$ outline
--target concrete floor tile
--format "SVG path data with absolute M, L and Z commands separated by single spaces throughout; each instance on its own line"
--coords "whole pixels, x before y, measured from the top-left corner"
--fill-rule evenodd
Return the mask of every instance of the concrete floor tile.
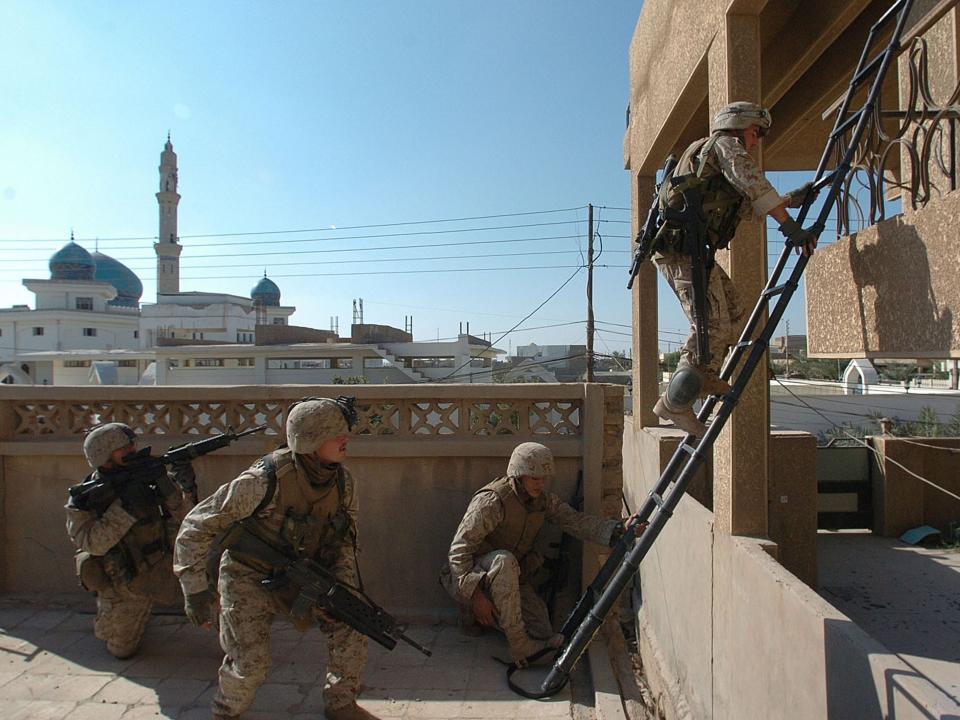
M 118 677 L 107 682 L 102 689 L 93 696 L 93 700 L 97 702 L 127 705 L 152 704 L 158 703 L 156 691 L 153 687 L 126 678 Z
M 8 703 L 3 703 L 3 720 L 63 720 L 70 717 L 77 704 L 72 702 L 39 701 L 16 701 Z
M 93 675 L 61 677 L 48 675 L 35 675 L 26 672 L 0 688 L 0 700 L 31 700 L 60 702 L 65 701 L 81 702 L 90 699 L 110 681 L 110 676 L 100 675 Z
M 0 630 L 5 632 L 18 626 L 26 620 L 40 611 L 36 608 L 4 608 L 0 610 Z
M 254 703 L 251 707 L 251 711 L 268 712 L 283 712 L 288 713 L 292 711 L 303 702 L 305 694 L 301 692 L 300 687 L 295 684 L 266 682 L 258 689 Z
M 63 610 L 39 610 L 22 621 L 17 627 L 19 629 L 37 629 L 47 631 L 57 627 L 74 615 L 73 611 Z
M 122 716 L 121 720 L 159 720 L 162 718 L 181 718 L 181 708 L 163 708 L 156 703 L 136 705 L 128 708 Z M 209 710 L 207 710 L 207 720 L 209 720 Z
M 93 701 L 89 701 L 78 705 L 70 712 L 69 720 L 119 720 L 129 710 L 128 706 L 120 704 L 110 704 Z
M 195 704 L 202 694 L 216 682 L 216 675 L 211 679 L 205 680 L 175 677 L 164 679 L 155 687 L 156 696 L 160 706 L 191 706 Z
M 275 663 L 268 676 L 268 682 L 298 684 L 323 684 L 326 673 L 326 663 L 317 663 L 311 659 L 309 663 L 289 662 Z

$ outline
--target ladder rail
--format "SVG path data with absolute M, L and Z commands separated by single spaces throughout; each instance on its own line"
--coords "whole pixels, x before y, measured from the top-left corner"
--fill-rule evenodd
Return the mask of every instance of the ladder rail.
M 785 283 L 780 282 L 793 248 L 785 243 L 772 273 L 737 343 L 730 352 L 719 374 L 722 379 L 730 378 L 747 348 L 749 352 L 728 393 L 722 396 L 708 396 L 697 415 L 702 422 L 717 412 L 700 441 L 687 433 L 615 549 L 591 585 L 591 594 L 599 585 L 604 588 L 591 607 L 583 613 L 575 631 L 565 623 L 563 634 L 567 641 L 560 651 L 538 694 L 529 697 L 548 697 L 564 686 L 571 671 L 597 632 L 622 591 L 639 569 L 641 562 L 660 534 L 729 418 L 768 347 L 770 340 L 802 278 L 810 256 L 800 254 Z M 817 236 L 824 230 L 829 212 L 849 174 L 853 154 L 871 118 L 888 65 L 900 47 L 900 40 L 913 0 L 897 0 L 871 28 L 860 59 L 834 124 L 834 130 L 843 124 L 857 86 L 864 78 L 861 74 L 878 30 L 896 14 L 897 24 L 878 64 L 875 58 L 869 62 L 877 65 L 876 74 L 846 148 L 834 169 L 828 172 L 826 168 L 844 133 L 830 135 L 816 172 L 814 187 L 829 189 L 812 228 Z M 809 196 L 798 212 L 797 221 L 802 225 L 814 202 Z M 640 537 L 633 540 L 636 524 L 649 522 Z M 766 312 L 764 326 L 754 338 L 756 328 Z

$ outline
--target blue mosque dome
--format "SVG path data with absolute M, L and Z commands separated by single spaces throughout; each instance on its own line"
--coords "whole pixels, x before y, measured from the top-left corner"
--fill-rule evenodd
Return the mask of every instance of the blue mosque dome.
M 280 305 L 281 293 L 278 286 L 264 274 L 264 277 L 260 279 L 251 291 L 251 299 L 256 303 L 265 306 L 271 306 L 275 307 Z
M 117 291 L 117 296 L 107 305 L 123 307 L 139 307 L 139 301 L 143 292 L 143 287 L 139 278 L 128 267 L 111 257 L 96 251 L 91 255 L 95 263 L 95 280 L 110 283 Z
M 74 242 L 71 232 L 71 241 L 51 257 L 48 264 L 52 280 L 94 280 L 95 261 L 89 252 L 81 246 Z

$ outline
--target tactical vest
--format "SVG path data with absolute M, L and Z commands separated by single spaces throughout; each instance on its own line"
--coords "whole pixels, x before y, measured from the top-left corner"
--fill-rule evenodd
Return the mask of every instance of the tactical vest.
M 496 480 L 481 488 L 474 494 L 493 493 L 498 497 L 504 509 L 504 519 L 485 539 L 476 554 L 480 555 L 497 550 L 509 550 L 520 562 L 531 550 L 537 535 L 545 522 L 546 499 L 542 494 L 525 504 L 518 495 L 515 486 L 515 479 L 504 477 Z
M 292 451 L 286 447 L 260 459 L 270 479 L 267 494 L 256 511 L 244 522 L 260 537 L 276 549 L 285 553 L 313 559 L 329 570 L 336 562 L 339 547 L 346 538 L 356 539 L 356 529 L 344 505 L 345 471 L 341 465 L 336 469 L 336 481 L 323 487 L 315 487 L 297 471 Z M 260 558 L 231 549 L 231 557 L 261 572 L 270 573 L 274 568 Z M 274 511 L 265 517 L 260 511 L 270 503 L 275 492 L 278 501 Z M 222 549 L 230 549 L 229 543 Z
M 708 158 L 719 135 L 713 135 L 689 145 L 678 162 L 672 177 L 679 180 L 678 185 L 666 178 L 661 187 L 660 204 L 662 213 L 665 206 L 683 208 L 682 192 L 689 187 L 698 185 L 701 193 L 702 209 L 706 221 L 710 250 L 724 249 L 735 234 L 740 218 L 739 211 L 744 198 L 721 172 L 717 172 L 708 162 Z M 682 252 L 682 229 L 665 222 L 658 233 L 656 249 Z
M 132 592 L 163 604 L 170 604 L 178 600 L 178 583 L 172 571 L 172 548 L 176 529 L 157 499 L 148 502 L 149 493 L 132 507 L 125 507 L 126 511 L 136 518 L 136 522 L 116 545 L 103 556 L 78 554 L 77 571 L 82 583 L 87 589 L 95 591 L 105 589 L 108 583 L 103 583 L 102 587 L 91 587 L 84 577 L 100 571 L 110 584 L 124 585 Z M 97 470 L 85 480 L 98 480 L 104 477 Z M 92 563 L 93 567 L 84 567 L 86 563 Z

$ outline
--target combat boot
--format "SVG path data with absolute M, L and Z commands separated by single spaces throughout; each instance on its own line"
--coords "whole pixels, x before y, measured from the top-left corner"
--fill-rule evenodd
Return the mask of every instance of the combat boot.
M 547 642 L 540 640 L 534 640 L 527 635 L 524 629 L 520 628 L 505 631 L 511 658 L 516 665 L 521 666 L 526 664 L 527 659 L 539 652 L 547 647 Z
M 375 716 L 357 705 L 355 701 L 348 705 L 335 708 L 325 708 L 324 714 L 327 720 L 378 720 Z
M 702 422 L 698 420 L 691 406 L 686 406 L 679 410 L 675 410 L 669 407 L 662 396 L 652 410 L 659 418 L 673 422 L 675 427 L 697 437 L 703 437 L 706 431 L 706 427 Z

